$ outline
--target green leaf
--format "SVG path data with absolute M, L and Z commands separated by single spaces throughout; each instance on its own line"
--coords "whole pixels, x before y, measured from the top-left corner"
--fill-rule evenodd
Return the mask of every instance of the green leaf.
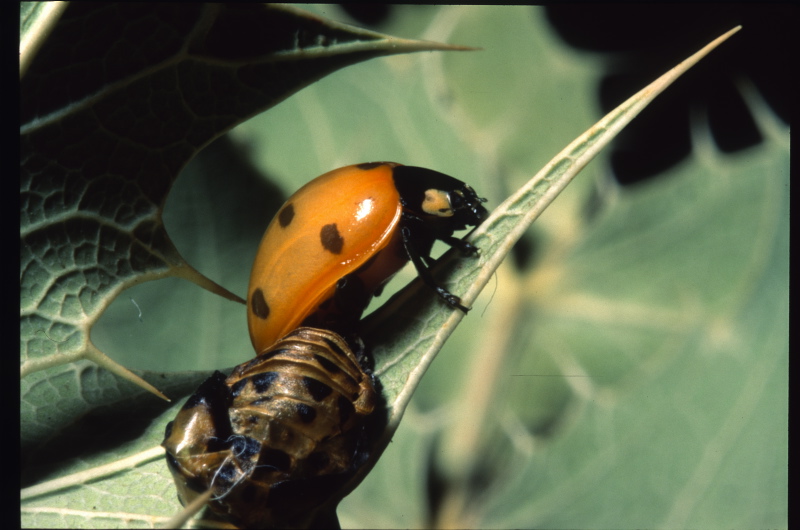
M 343 519 L 358 527 L 429 526 L 468 527 L 726 527 L 746 520 L 749 526 L 786 526 L 787 384 L 788 131 L 779 125 L 750 90 L 748 99 L 768 139 L 765 145 L 734 157 L 714 151 L 704 123 L 696 124 L 696 157 L 655 183 L 628 191 L 607 188 L 601 215 L 588 215 L 587 198 L 562 204 L 563 194 L 544 217 L 542 257 L 530 271 L 500 270 L 491 300 L 474 304 L 486 314 L 466 316 L 470 329 L 459 328 L 424 377 L 415 402 L 427 412 L 406 417 L 393 442 L 405 444 L 404 430 L 439 429 L 439 441 L 416 457 L 432 463 L 417 478 L 394 482 L 393 444 L 364 483 L 342 505 Z M 389 524 L 385 510 L 373 508 L 373 499 L 411 490 L 406 502 L 412 505 L 420 490 L 426 491 L 429 512 L 418 519 L 420 510 L 397 511 Z M 512 19 L 486 10 L 468 17 L 503 28 L 517 47 L 527 47 Z M 476 122 L 483 109 L 458 109 L 453 120 L 464 137 L 482 138 Z M 439 324 L 423 310 L 413 315 L 430 339 Z M 525 168 L 525 153 L 503 160 L 503 165 Z M 535 137 L 525 126 L 509 136 Z M 452 86 L 475 87 L 468 76 Z M 478 84 L 488 68 L 476 67 Z M 486 106 L 505 99 L 494 93 Z M 602 251 L 598 254 L 581 252 L 584 246 Z M 409 344 L 423 335 L 410 334 Z
M 119 417 L 128 420 L 125 411 L 146 399 L 126 379 L 163 397 L 155 387 L 95 346 L 93 334 L 95 323 L 123 289 L 170 276 L 187 279 L 215 293 L 242 303 L 240 298 L 196 271 L 177 251 L 163 225 L 162 210 L 177 174 L 203 147 L 235 125 L 271 107 L 307 85 L 343 67 L 376 57 L 426 50 L 456 50 L 462 47 L 396 38 L 336 23 L 288 6 L 201 4 L 188 5 L 70 4 L 59 19 L 37 4 L 24 4 L 21 10 L 21 49 L 20 310 L 21 419 L 25 486 L 74 469 L 105 469 L 106 461 L 161 440 L 164 430 L 145 433 L 126 420 L 110 433 L 91 418 Z M 73 512 L 82 502 L 53 506 L 49 495 L 26 490 L 46 506 L 30 506 L 31 524 L 75 526 L 75 520 L 93 520 L 91 512 Z M 187 395 L 205 375 L 197 373 L 146 376 L 173 396 Z M 99 525 L 122 524 L 132 516 L 121 508 L 118 480 L 114 480 L 107 491 L 115 495 Z M 80 434 L 115 441 L 128 435 L 134 443 L 99 447 L 74 441 L 67 452 L 61 449 L 78 425 Z M 143 417 L 148 421 L 165 408 L 149 404 Z M 139 314 L 139 323 L 145 320 L 134 297 L 127 297 Z M 149 520 L 149 507 L 142 505 L 142 520 Z M 55 516 L 42 523 L 44 512 Z
M 342 67 L 371 58 L 412 51 L 455 48 L 444 45 L 398 39 L 326 21 L 293 8 L 259 5 L 195 4 L 191 5 L 79 4 L 70 5 L 21 82 L 21 273 L 21 376 L 50 368 L 54 377 L 69 363 L 85 358 L 158 394 L 153 388 L 94 346 L 88 335 L 100 315 L 122 290 L 145 281 L 170 276 L 186 278 L 209 290 L 239 302 L 243 300 L 197 272 L 178 253 L 163 226 L 161 212 L 168 193 L 180 170 L 200 149 L 233 126 L 270 107 L 305 86 Z
M 447 524 L 464 527 L 731 526 L 737 517 L 753 526 L 786 526 L 786 454 L 788 223 L 788 133 L 775 126 L 767 143 L 734 160 L 698 140 L 695 156 L 665 179 L 626 192 L 604 187 L 599 215 L 586 213 L 602 163 L 591 164 L 534 225 L 540 259 L 522 271 L 504 264 L 429 369 L 381 461 L 338 510 L 345 527 L 427 527 Z M 219 151 L 188 166 L 171 193 L 163 219 L 176 246 L 198 268 L 237 292 L 243 292 L 259 236 L 280 199 L 252 191 L 250 160 L 286 193 L 331 167 L 369 160 L 393 160 L 435 168 L 470 182 L 494 207 L 595 120 L 589 92 L 600 66 L 592 58 L 573 55 L 553 38 L 538 11 L 527 8 L 436 8 L 404 6 L 392 33 L 414 35 L 426 19 L 423 38 L 481 46 L 485 50 L 472 54 L 399 58 L 356 66 L 316 83 L 264 115 L 239 126 Z M 243 311 L 184 282 L 162 280 L 132 287 L 113 302 L 93 330 L 92 340 L 127 366 L 156 370 L 209 369 L 238 364 L 251 355 Z M 99 478 L 75 480 L 73 488 L 25 499 L 23 513 L 25 526 L 134 526 L 162 523 L 179 508 L 165 463 L 158 460 Z M 36 472 L 36 483 L 106 466 L 157 446 L 177 408 L 142 411 L 147 427 L 98 447 L 110 415 L 69 429 L 74 449 L 56 464 Z M 727 265 L 728 275 L 693 277 L 692 261 Z M 421 295 L 417 308 L 421 320 L 442 309 Z M 174 400 L 191 391 L 191 384 L 174 389 L 148 374 Z M 752 226 L 752 214 L 760 227 L 742 248 L 739 229 Z M 122 419 L 135 412 L 122 399 L 110 406 Z M 750 204 L 759 182 L 773 192 Z M 62 435 L 59 429 L 43 453 L 54 452 Z M 681 256 L 671 252 L 676 241 L 684 244 Z M 737 207 L 746 204 L 749 214 L 737 215 Z M 412 272 L 391 282 L 402 285 Z
M 450 261 L 443 259 L 436 265 L 450 265 L 447 275 L 452 282 L 447 289 L 461 293 L 464 303 L 470 303 L 486 284 L 512 247 L 530 225 L 582 168 L 628 123 L 654 98 L 686 70 L 737 30 L 732 30 L 654 82 L 614 110 L 568 146 L 552 160 L 525 186 L 506 200 L 475 230 L 470 241 L 482 250 L 479 259 L 458 259 L 454 250 L 449 253 Z M 415 389 L 435 356 L 464 315 L 459 311 L 444 311 L 437 303 L 435 294 L 418 280 L 415 288 L 409 288 L 368 318 L 363 331 L 365 343 L 374 345 L 375 373 L 381 382 L 388 409 L 388 423 L 382 444 L 388 443 L 399 423 Z M 465 393 L 463 399 L 472 415 L 461 425 L 456 425 L 457 434 L 443 433 L 452 436 L 455 445 L 465 444 L 465 431 L 468 442 L 477 445 L 481 435 L 474 429 L 484 427 L 492 417 L 488 404 L 492 394 L 480 391 L 477 398 L 471 393 Z M 444 460 L 446 478 L 452 483 L 456 492 L 477 473 L 490 473 L 498 471 L 478 470 L 484 463 L 475 461 L 475 451 Z M 483 384 L 495 385 L 493 391 L 507 387 L 499 382 L 500 373 L 490 368 L 479 367 Z M 465 506 L 475 506 L 468 498 L 468 492 L 457 492 L 458 511 L 463 514 Z M 471 520 L 459 520 L 455 526 L 471 526 Z M 447 526 L 454 522 L 445 520 Z
M 498 403 L 491 414 L 509 429 L 503 436 L 499 425 L 485 442 L 495 480 L 487 503 L 481 506 L 481 526 L 518 527 L 614 526 L 619 527 L 677 527 L 786 526 L 786 409 L 788 236 L 788 137 L 784 137 L 746 154 L 709 157 L 705 163 L 686 164 L 651 184 L 627 192 L 589 228 L 563 258 L 546 266 L 540 279 L 530 279 L 542 301 L 525 301 L 508 327 L 535 320 L 530 329 L 518 332 L 514 343 L 533 342 L 529 348 L 505 352 L 507 371 L 497 377 Z

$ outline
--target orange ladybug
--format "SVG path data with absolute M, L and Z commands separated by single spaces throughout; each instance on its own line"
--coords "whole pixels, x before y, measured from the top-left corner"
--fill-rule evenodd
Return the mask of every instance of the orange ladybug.
M 427 268 L 433 261 L 430 254 L 434 241 L 440 240 L 468 254 L 477 253 L 476 247 L 453 236 L 453 232 L 479 224 L 487 214 L 480 197 L 465 183 L 433 170 L 390 162 L 372 162 L 344 167 L 327 173 L 309 182 L 286 201 L 268 227 L 261 241 L 251 274 L 247 298 L 248 305 L 247 316 L 251 339 L 256 352 L 262 352 L 277 340 L 303 323 L 341 332 L 343 324 L 356 322 L 372 297 L 410 259 L 421 277 L 451 307 L 466 311 L 459 298 L 438 285 Z M 315 320 L 304 322 L 312 314 Z

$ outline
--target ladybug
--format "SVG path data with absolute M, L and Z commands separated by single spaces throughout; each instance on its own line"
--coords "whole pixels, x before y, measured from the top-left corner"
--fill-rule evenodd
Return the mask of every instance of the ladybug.
M 306 527 L 316 514 L 316 510 L 334 495 L 368 457 L 368 451 L 364 447 L 364 422 L 375 410 L 378 397 L 370 375 L 362 368 L 358 358 L 341 336 L 326 330 L 302 327 L 289 334 L 257 357 L 236 367 L 228 377 L 217 371 L 201 385 L 167 426 L 163 443 L 169 467 L 176 483 L 180 501 L 185 505 L 210 488 L 214 493 L 208 504 L 212 511 L 241 527 Z
M 380 293 L 384 284 L 410 260 L 425 283 L 433 288 L 449 306 L 467 312 L 460 299 L 437 284 L 428 268 L 433 261 L 430 255 L 434 241 L 440 240 L 466 254 L 476 254 L 478 248 L 453 236 L 453 232 L 478 225 L 488 213 L 472 188 L 459 180 L 433 170 L 390 162 L 372 162 L 344 167 L 327 173 L 309 182 L 288 199 L 266 229 L 255 259 L 248 289 L 248 326 L 253 345 L 258 353 L 302 323 L 349 334 L 348 326 L 357 322 L 372 296 Z

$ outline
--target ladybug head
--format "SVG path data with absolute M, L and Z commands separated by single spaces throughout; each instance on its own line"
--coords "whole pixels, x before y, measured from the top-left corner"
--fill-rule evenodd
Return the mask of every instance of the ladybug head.
M 450 176 L 428 169 L 411 166 L 398 166 L 393 169 L 394 180 L 404 208 L 425 219 L 434 221 L 438 218 L 447 222 L 454 231 L 478 224 L 489 214 L 482 204 L 486 199 L 480 198 L 470 186 Z

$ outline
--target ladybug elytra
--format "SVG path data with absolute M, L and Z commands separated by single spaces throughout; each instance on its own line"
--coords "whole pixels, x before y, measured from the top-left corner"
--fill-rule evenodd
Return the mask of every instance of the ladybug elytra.
M 327 173 L 307 183 L 286 201 L 268 227 L 261 241 L 251 274 L 247 298 L 248 305 L 247 316 L 251 340 L 257 353 L 269 347 L 273 342 L 303 323 L 341 331 L 331 323 L 356 322 L 374 294 L 379 293 L 385 283 L 410 260 L 425 283 L 433 288 L 448 305 L 466 312 L 459 298 L 438 285 L 428 268 L 432 261 L 430 254 L 434 241 L 440 240 L 468 254 L 477 252 L 476 247 L 453 236 L 454 232 L 480 223 L 487 214 L 481 199 L 470 186 L 454 178 L 432 170 L 389 162 L 375 162 L 344 167 Z M 316 320 L 306 321 L 313 314 Z

